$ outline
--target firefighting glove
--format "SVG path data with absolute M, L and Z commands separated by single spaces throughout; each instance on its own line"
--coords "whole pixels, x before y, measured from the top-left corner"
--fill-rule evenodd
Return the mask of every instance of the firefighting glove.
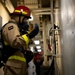
M 34 55 L 32 51 L 26 50 L 26 54 L 25 55 L 27 62 L 28 63 L 33 59 Z
M 5 64 L 0 62 L 0 67 L 1 69 L 4 65 Z
M 33 29 L 28 35 L 30 39 L 34 38 L 38 33 L 39 31 L 39 27 L 37 23 L 36 23 Z

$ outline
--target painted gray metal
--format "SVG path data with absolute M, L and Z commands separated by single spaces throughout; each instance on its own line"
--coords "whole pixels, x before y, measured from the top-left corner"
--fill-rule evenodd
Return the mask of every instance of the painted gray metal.
M 62 30 L 61 35 L 61 41 L 62 53 L 63 65 L 64 75 L 75 75 L 75 0 L 60 0 L 61 6 L 60 8 L 61 12 L 61 32 Z

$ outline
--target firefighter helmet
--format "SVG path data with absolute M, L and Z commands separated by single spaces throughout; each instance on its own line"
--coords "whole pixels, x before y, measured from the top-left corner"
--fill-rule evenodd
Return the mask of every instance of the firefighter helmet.
M 23 15 L 28 17 L 29 19 L 30 17 L 31 12 L 29 8 L 25 6 L 19 6 L 17 7 L 16 7 L 13 13 L 10 14 L 13 15 Z

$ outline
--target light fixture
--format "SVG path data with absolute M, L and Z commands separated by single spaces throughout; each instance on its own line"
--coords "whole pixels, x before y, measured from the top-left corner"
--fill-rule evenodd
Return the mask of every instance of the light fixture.
M 39 40 L 35 40 L 34 43 L 36 44 L 40 44 L 40 41 Z
M 41 52 L 43 50 L 39 49 L 38 48 L 38 52 Z
M 40 46 L 36 46 L 37 49 L 40 49 L 42 47 Z
M 6 0 L 6 6 L 9 12 L 12 13 L 14 11 L 14 7 L 10 0 Z
M 30 16 L 31 18 L 30 17 L 29 21 L 33 21 L 33 17 L 32 12 Z
M 34 49 L 33 46 L 32 48 L 31 46 L 30 49 L 33 53 Z

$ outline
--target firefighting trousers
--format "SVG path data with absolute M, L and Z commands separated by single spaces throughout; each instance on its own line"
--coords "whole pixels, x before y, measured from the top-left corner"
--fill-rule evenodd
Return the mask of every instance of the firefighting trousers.
M 7 61 L 5 66 L 4 67 L 4 75 L 28 75 L 27 65 L 26 62 L 21 61 L 13 59 L 14 60 L 9 60 Z

